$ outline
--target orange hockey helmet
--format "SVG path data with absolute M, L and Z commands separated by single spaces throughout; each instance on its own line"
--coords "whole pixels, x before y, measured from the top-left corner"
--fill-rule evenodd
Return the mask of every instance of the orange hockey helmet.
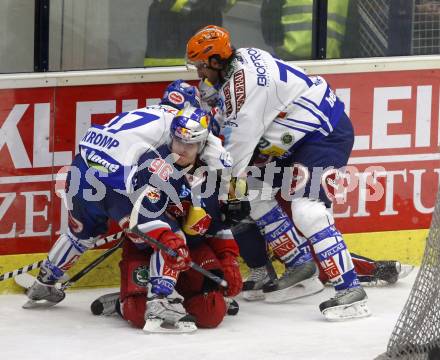
M 199 30 L 195 35 L 193 35 L 187 44 L 187 64 L 193 65 L 208 64 L 209 62 L 209 58 L 214 55 L 218 55 L 221 59 L 226 60 L 232 55 L 233 50 L 231 45 L 229 32 L 225 29 L 221 27 L 213 25 L 209 25 Z

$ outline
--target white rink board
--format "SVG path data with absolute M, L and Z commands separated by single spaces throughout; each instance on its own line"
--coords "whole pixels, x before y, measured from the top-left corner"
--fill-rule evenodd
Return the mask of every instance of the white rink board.
M 197 75 L 195 71 L 188 71 L 185 66 L 142 68 L 120 69 L 76 71 L 58 72 L 32 73 L 8 74 L 0 75 L 0 89 L 11 89 L 45 87 L 55 86 L 57 87 L 87 85 L 141 83 L 164 81 L 173 81 L 177 79 L 190 80 L 197 80 Z M 440 55 L 426 55 L 424 56 L 405 56 L 397 57 L 330 60 L 297 61 L 288 63 L 304 68 L 308 74 L 343 74 L 365 72 L 396 71 L 430 69 L 439 69 Z

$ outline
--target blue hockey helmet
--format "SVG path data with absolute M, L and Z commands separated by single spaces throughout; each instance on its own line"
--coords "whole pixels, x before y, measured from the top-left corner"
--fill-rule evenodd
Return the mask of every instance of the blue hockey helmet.
M 190 144 L 195 143 L 200 143 L 199 152 L 200 153 L 204 146 L 211 130 L 211 117 L 207 112 L 199 108 L 189 106 L 179 111 L 175 116 L 171 123 L 170 130 L 170 135 L 171 139 L 176 138 L 181 142 Z
M 190 105 L 199 108 L 200 106 L 200 95 L 199 91 L 196 87 L 189 84 L 180 79 L 174 81 L 167 86 L 164 93 L 160 103 L 162 105 L 168 105 L 180 110 Z

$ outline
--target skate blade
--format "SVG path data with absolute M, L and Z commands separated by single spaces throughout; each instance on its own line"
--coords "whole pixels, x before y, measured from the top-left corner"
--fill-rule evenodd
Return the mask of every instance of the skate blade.
M 57 302 L 52 302 L 45 300 L 29 300 L 24 304 L 23 303 L 22 308 L 25 309 L 41 309 L 53 307 L 55 305 L 59 303 Z
M 265 299 L 265 295 L 261 289 L 259 290 L 252 290 L 242 291 L 241 294 L 243 299 L 247 301 L 256 301 L 263 300 Z
M 321 281 L 316 277 L 304 280 L 290 287 L 283 289 L 264 293 L 265 297 L 265 302 L 270 303 L 278 303 L 290 301 L 313 295 L 318 293 L 322 291 L 324 287 Z
M 143 331 L 148 334 L 161 333 L 173 334 L 188 333 L 192 333 L 197 330 L 197 326 L 192 322 L 187 322 L 179 321 L 174 324 L 167 323 L 161 319 L 147 319 Z
M 401 270 L 398 276 L 399 279 L 402 279 L 406 277 L 413 271 L 415 267 L 412 265 L 405 264 L 401 264 Z
M 367 305 L 367 299 L 366 299 L 350 304 L 346 305 L 342 305 L 328 308 L 322 311 L 322 313 L 326 319 L 326 320 L 335 322 L 368 317 L 371 315 L 371 311 L 369 309 Z

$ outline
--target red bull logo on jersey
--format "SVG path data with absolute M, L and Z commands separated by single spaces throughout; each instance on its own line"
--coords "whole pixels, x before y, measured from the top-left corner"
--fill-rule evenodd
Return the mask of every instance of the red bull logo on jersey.
M 156 188 L 152 186 L 147 186 L 147 189 L 146 196 L 149 200 L 152 203 L 156 203 L 159 201 L 161 196 L 160 192 L 161 191 Z

